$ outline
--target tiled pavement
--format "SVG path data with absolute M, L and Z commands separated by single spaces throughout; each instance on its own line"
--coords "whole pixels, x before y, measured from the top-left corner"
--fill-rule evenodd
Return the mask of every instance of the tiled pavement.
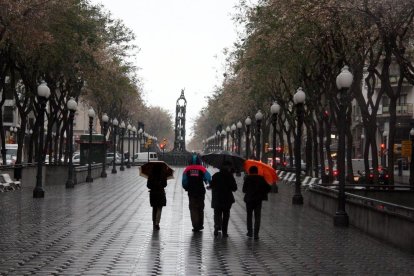
M 176 169 L 177 178 L 169 181 L 167 189 L 167 207 L 163 210 L 159 232 L 152 232 L 151 213 L 145 179 L 139 177 L 136 167 L 114 175 L 109 173 L 107 179 L 97 179 L 92 183 L 79 184 L 73 190 L 65 190 L 64 185 L 46 186 L 45 199 L 32 199 L 32 188 L 24 187 L 18 191 L 0 194 L 0 275 L 226 275 L 413 275 L 414 255 L 399 250 L 370 237 L 354 228 L 343 229 L 333 227 L 332 219 L 305 206 L 292 206 L 291 201 L 293 186 L 281 186 L 278 194 L 269 194 L 269 201 L 263 204 L 262 227 L 258 242 L 245 237 L 245 209 L 241 191 L 236 192 L 236 202 L 232 207 L 229 229 L 229 238 L 213 237 L 213 213 L 210 207 L 210 193 L 207 194 L 204 231 L 193 234 L 188 209 L 188 199 L 180 184 L 181 167 Z M 239 190 L 242 183 L 239 178 Z M 63 183 L 65 179 L 57 180 Z

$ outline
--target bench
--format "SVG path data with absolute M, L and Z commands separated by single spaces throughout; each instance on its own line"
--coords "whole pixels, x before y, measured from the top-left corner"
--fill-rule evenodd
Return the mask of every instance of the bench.
M 8 186 L 12 187 L 12 190 L 20 189 L 21 187 L 20 181 L 18 181 L 12 180 L 9 174 L 0 174 L 0 181 L 2 185 L 7 187 Z

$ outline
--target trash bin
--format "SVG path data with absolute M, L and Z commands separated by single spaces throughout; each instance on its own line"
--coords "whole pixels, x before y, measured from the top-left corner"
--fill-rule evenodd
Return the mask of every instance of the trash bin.
M 22 171 L 22 166 L 20 163 L 19 165 L 15 165 L 14 168 L 14 178 L 15 180 L 19 180 L 21 179 Z

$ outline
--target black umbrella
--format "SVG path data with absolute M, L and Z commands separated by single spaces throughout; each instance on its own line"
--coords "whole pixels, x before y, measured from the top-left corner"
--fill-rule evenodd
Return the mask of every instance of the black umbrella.
M 148 178 L 150 174 L 151 174 L 155 167 L 159 167 L 157 171 L 158 172 L 164 173 L 166 178 L 169 179 L 173 179 L 174 175 L 174 170 L 166 163 L 162 161 L 151 161 L 144 164 L 140 167 L 140 176 L 142 176 L 146 178 Z
M 202 155 L 201 158 L 204 162 L 212 166 L 217 168 L 221 168 L 222 167 L 224 163 L 228 163 L 231 168 L 236 171 L 240 171 L 242 170 L 245 159 L 236 153 L 222 150 L 223 151 L 217 151 L 210 153 Z

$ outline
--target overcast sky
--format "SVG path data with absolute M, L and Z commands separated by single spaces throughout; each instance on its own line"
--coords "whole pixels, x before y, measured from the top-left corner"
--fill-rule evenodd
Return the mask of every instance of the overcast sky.
M 213 88 L 221 83 L 224 70 L 224 62 L 223 48 L 231 48 L 237 38 L 235 25 L 232 20 L 232 16 L 235 12 L 234 7 L 238 1 L 234 0 L 92 0 L 93 3 L 101 3 L 112 13 L 114 18 L 122 19 L 126 26 L 133 30 L 136 36 L 136 45 L 141 49 L 136 60 L 136 65 L 142 69 L 137 73 L 143 79 L 144 97 L 148 105 L 158 105 L 170 111 L 174 116 L 176 100 L 180 95 L 181 89 L 185 88 L 185 94 L 187 101 L 187 134 L 191 135 L 191 127 L 195 118 L 202 107 L 206 106 L 205 96 L 211 95 Z

